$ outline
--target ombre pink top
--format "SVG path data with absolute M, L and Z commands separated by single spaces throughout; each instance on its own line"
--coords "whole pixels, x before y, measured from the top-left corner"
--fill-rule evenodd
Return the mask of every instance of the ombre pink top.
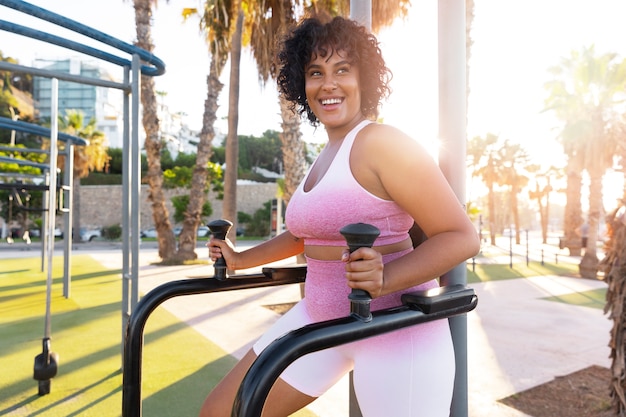
M 296 237 L 304 238 L 305 245 L 346 246 L 345 240 L 338 230 L 349 224 L 362 222 L 376 226 L 381 232 L 374 245 L 378 246 L 396 243 L 409 238 L 408 231 L 413 224 L 413 219 L 393 201 L 381 199 L 367 191 L 357 182 L 352 173 L 349 162 L 352 146 L 359 131 L 372 121 L 363 121 L 346 135 L 328 170 L 317 184 L 307 192 L 303 191 L 308 175 L 302 181 L 290 200 L 286 212 L 286 224 L 289 231 Z

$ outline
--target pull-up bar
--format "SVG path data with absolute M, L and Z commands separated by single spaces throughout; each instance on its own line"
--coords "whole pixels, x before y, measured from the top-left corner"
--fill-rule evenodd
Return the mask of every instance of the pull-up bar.
M 49 138 L 51 137 L 51 129 L 46 127 L 20 121 L 15 121 L 9 118 L 0 117 L 0 128 L 4 128 Z M 78 146 L 85 146 L 89 145 L 89 141 L 79 137 L 60 132 L 58 132 L 58 140 L 71 143 Z
M 133 45 L 122 41 L 71 19 L 23 1 L 11 0 L 0 0 L 0 5 L 8 7 L 66 28 L 74 32 L 96 40 L 131 55 L 137 54 L 141 59 L 153 66 L 142 65 L 140 69 L 142 74 L 150 76 L 157 76 L 165 73 L 165 66 L 164 62 L 149 52 Z M 0 20 L 0 29 L 33 38 L 92 56 L 123 67 L 131 67 L 131 61 L 73 41 L 6 21 Z

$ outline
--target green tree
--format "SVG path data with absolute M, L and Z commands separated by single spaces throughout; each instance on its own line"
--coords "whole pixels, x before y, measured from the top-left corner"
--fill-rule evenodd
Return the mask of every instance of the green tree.
M 539 209 L 542 238 L 542 243 L 546 244 L 548 231 L 550 208 L 550 195 L 553 191 L 552 182 L 552 178 L 562 176 L 561 170 L 553 166 L 543 170 L 539 165 L 531 165 L 526 168 L 533 174 L 535 188 L 528 191 L 531 200 L 535 200 Z
M 33 116 L 32 83 L 32 76 L 29 74 L 0 70 L 0 116 L 10 118 L 14 120 L 32 121 Z M 15 140 L 17 132 L 9 130 L 0 130 L 0 143 L 7 143 L 16 144 Z M 41 146 L 41 141 L 35 139 L 29 136 L 26 140 L 20 141 L 30 147 Z M 0 50 L 0 61 L 6 62 L 12 64 L 20 64 L 17 60 L 13 58 L 4 56 Z
M 173 217 L 176 222 L 181 222 L 185 220 L 186 214 L 188 210 L 189 200 L 189 195 L 181 195 L 179 196 L 175 196 L 171 198 L 174 209 L 174 213 Z M 207 218 L 211 216 L 212 212 L 213 212 L 211 204 L 208 202 L 204 202 L 201 214 L 203 218 Z
M 199 29 L 205 38 L 211 59 L 207 79 L 207 96 L 205 103 L 199 141 L 195 168 L 190 191 L 190 199 L 183 226 L 179 239 L 179 259 L 195 259 L 197 256 L 195 252 L 197 228 L 201 221 L 201 212 L 205 197 L 202 191 L 206 188 L 207 178 L 207 166 L 212 154 L 212 142 L 215 136 L 214 124 L 217 119 L 218 98 L 224 86 L 219 79 L 227 60 L 230 51 L 233 26 L 232 21 L 236 7 L 232 2 L 221 0 L 208 0 L 203 3 L 203 9 L 189 8 L 183 9 L 183 16 L 186 20 L 193 16 L 199 17 Z
M 497 154 L 498 150 L 498 138 L 495 134 L 488 133 L 484 137 L 476 136 L 469 141 L 467 149 L 468 159 L 468 166 L 470 167 L 472 176 L 481 178 L 487 188 L 488 210 L 487 222 L 489 226 L 490 238 L 491 245 L 496 245 L 496 202 L 495 187 L 498 181 L 498 177 L 499 173 L 497 164 L 498 158 Z
M 514 144 L 506 139 L 498 151 L 498 159 L 497 163 L 499 175 L 497 176 L 499 185 L 508 186 L 510 190 L 509 199 L 509 210 L 513 217 L 513 223 L 515 227 L 515 240 L 516 244 L 520 244 L 520 227 L 519 212 L 518 195 L 528 183 L 528 176 L 524 174 L 525 170 L 529 163 L 529 156 L 520 144 Z
M 23 230 L 29 229 L 29 218 L 31 211 L 40 212 L 37 208 L 42 208 L 42 191 L 30 191 L 23 188 L 17 187 L 13 190 L 0 190 L 0 216 L 10 222 L 14 220 L 18 222 Z M 41 175 L 41 171 L 39 168 L 22 165 L 15 163 L 0 162 L 0 172 L 7 174 L 15 173 L 15 179 L 25 180 L 19 175 Z M 32 153 L 23 151 L 19 152 L 12 152 L 0 151 L 0 156 L 11 157 L 17 160 L 25 160 L 40 163 L 45 163 L 47 156 L 43 153 Z M 14 147 L 18 149 L 27 149 L 23 144 L 18 144 Z M 4 179 L 11 181 L 11 176 Z
M 90 172 L 103 169 L 107 163 L 109 158 L 107 152 L 108 142 L 103 132 L 96 129 L 96 120 L 92 118 L 86 125 L 84 122 L 84 116 L 82 112 L 74 110 L 67 110 L 65 115 L 58 117 L 59 121 L 59 130 L 72 135 L 85 139 L 90 143 L 86 146 L 74 146 L 73 169 L 73 205 L 72 228 L 77 231 L 80 230 L 80 213 L 81 209 L 80 190 L 81 179 L 87 176 Z M 79 243 L 80 239 L 79 233 L 74 233 L 73 240 Z
M 568 158 L 568 186 L 567 205 L 573 204 L 575 209 L 566 209 L 565 230 L 566 238 L 581 227 L 583 221 L 581 217 L 576 218 L 580 201 L 580 180 L 573 171 L 584 168 L 589 175 L 589 211 L 587 217 L 589 232 L 585 252 L 579 267 L 581 275 L 588 278 L 596 278 L 598 265 L 597 246 L 599 221 L 602 211 L 602 180 L 606 169 L 612 165 L 617 149 L 617 145 L 611 132 L 615 125 L 622 123 L 623 102 L 626 97 L 626 61 L 613 53 L 597 55 L 593 45 L 578 51 L 572 51 L 569 57 L 562 58 L 560 64 L 550 68 L 552 79 L 545 85 L 549 95 L 546 99 L 546 111 L 552 111 L 563 124 L 560 134 L 560 139 Z M 569 180 L 574 181 L 570 190 Z

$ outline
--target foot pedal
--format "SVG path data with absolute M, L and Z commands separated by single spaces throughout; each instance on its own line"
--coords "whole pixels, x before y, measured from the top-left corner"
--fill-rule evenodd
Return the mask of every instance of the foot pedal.
M 304 282 L 305 280 L 307 270 L 306 265 L 301 266 L 273 267 L 263 267 L 262 272 L 266 277 L 275 280 L 288 280 L 293 281 Z
M 426 314 L 434 313 L 449 309 L 461 307 L 470 304 L 475 294 L 474 290 L 462 284 L 455 284 L 455 285 L 439 287 L 424 291 L 418 291 L 402 294 L 401 301 L 412 309 L 416 309 L 420 310 Z

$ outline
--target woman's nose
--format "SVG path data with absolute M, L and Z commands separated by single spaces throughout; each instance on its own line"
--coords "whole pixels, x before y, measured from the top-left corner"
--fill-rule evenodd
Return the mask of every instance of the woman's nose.
M 337 83 L 335 79 L 331 77 L 327 77 L 324 81 L 323 88 L 326 90 L 333 90 L 337 88 Z

